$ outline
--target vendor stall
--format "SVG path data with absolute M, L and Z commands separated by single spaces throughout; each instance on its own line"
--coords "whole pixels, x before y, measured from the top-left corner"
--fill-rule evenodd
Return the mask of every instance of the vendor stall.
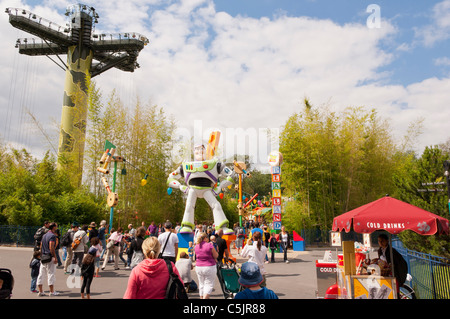
M 398 252 L 392 249 L 391 240 L 391 234 L 396 234 L 406 230 L 411 230 L 422 235 L 449 234 L 449 220 L 412 205 L 403 202 L 388 196 L 380 199 L 338 216 L 333 221 L 333 242 L 340 243 L 339 232 L 344 231 L 348 233 L 352 229 L 358 233 L 366 234 L 363 246 L 355 245 L 355 241 L 342 241 L 342 247 L 343 253 L 337 266 L 337 276 L 338 298 L 355 299 L 398 299 L 398 290 L 403 283 L 401 263 Z M 380 258 L 369 258 L 370 248 L 370 241 L 367 236 L 376 231 L 384 231 L 388 233 L 386 240 L 387 244 L 382 242 L 378 255 L 383 254 Z

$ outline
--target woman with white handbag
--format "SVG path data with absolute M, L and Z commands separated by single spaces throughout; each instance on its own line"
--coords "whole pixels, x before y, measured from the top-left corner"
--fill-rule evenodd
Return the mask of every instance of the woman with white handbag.
M 120 243 L 123 242 L 123 236 L 122 232 L 123 230 L 120 226 L 117 231 L 111 230 L 111 235 L 107 241 L 107 252 L 103 263 L 102 270 L 104 270 L 109 259 L 111 255 L 114 255 L 114 270 L 118 270 L 119 268 L 118 266 Z

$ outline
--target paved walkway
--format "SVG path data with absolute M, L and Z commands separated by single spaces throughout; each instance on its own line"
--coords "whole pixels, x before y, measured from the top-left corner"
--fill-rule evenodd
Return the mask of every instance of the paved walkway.
M 267 276 L 267 287 L 271 289 L 282 299 L 316 299 L 316 293 L 317 285 L 315 260 L 323 258 L 324 249 L 307 249 L 302 252 L 287 251 L 290 263 L 283 263 L 283 254 L 277 253 L 275 263 L 266 264 Z M 12 299 L 36 299 L 41 298 L 46 299 L 51 298 L 46 296 L 39 297 L 34 293 L 29 292 L 31 280 L 29 264 L 32 257 L 32 248 L 0 247 L 0 268 L 6 268 L 12 270 L 15 282 Z M 91 288 L 91 299 L 103 299 L 122 298 L 126 288 L 130 271 L 125 269 L 122 263 L 119 263 L 120 270 L 114 270 L 113 264 L 108 264 L 105 270 L 100 272 L 101 278 L 94 278 Z M 81 283 L 73 281 L 71 276 L 65 275 L 62 268 L 57 268 L 55 288 L 61 295 L 52 298 L 65 299 L 72 298 L 81 299 L 80 294 Z M 224 299 L 218 279 L 210 299 Z M 231 254 L 237 258 L 237 264 L 247 261 L 236 254 L 236 250 L 232 249 Z M 188 294 L 190 299 L 199 299 L 198 292 Z M 195 268 L 192 272 L 193 279 L 198 283 Z M 48 286 L 44 283 L 44 291 L 48 292 Z

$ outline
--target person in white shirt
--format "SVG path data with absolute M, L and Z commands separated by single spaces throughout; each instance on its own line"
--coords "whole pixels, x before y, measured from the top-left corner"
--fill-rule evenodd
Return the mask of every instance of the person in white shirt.
M 176 262 L 176 258 L 178 254 L 178 244 L 179 242 L 177 234 L 173 233 L 172 228 L 172 223 L 168 221 L 164 224 L 165 231 L 158 236 L 158 240 L 161 246 L 161 250 L 163 259 L 171 261 L 174 263 Z
M 243 249 L 240 255 L 243 257 L 249 257 L 248 261 L 256 263 L 259 267 L 264 279 L 260 286 L 262 287 L 266 285 L 265 276 L 266 272 L 264 268 L 265 261 L 265 257 L 267 252 L 267 248 L 262 244 L 261 233 L 257 231 L 253 233 L 253 234 L 251 239 L 248 239 L 247 243 Z
M 81 268 L 82 261 L 84 256 L 85 248 L 86 245 L 89 239 L 87 233 L 88 227 L 87 225 L 83 225 L 73 236 L 73 240 L 75 241 L 75 239 L 80 239 L 80 244 L 73 250 L 72 269 L 71 271 L 72 275 L 75 271 L 76 267 L 77 264 L 79 266 L 77 274 Z

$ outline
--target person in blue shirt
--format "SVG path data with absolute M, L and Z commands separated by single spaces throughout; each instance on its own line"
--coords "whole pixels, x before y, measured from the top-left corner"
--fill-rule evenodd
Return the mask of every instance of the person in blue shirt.
M 264 279 L 257 264 L 253 262 L 244 262 L 241 267 L 241 275 L 239 279 L 240 285 L 246 288 L 235 295 L 234 299 L 278 299 L 278 296 L 271 290 L 265 287 L 260 286 Z

